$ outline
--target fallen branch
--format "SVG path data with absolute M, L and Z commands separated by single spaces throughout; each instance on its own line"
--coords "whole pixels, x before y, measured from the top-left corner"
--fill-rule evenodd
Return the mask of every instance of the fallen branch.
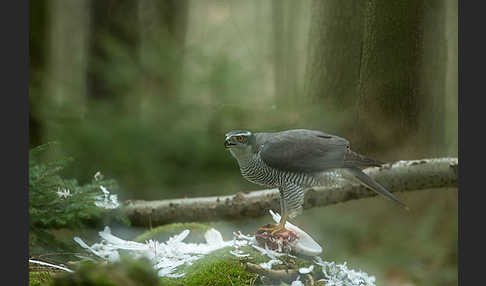
M 176 222 L 222 220 L 256 217 L 267 215 L 269 209 L 279 210 L 279 193 L 277 189 L 270 189 L 244 193 L 240 192 L 234 195 L 178 199 L 155 201 L 126 201 L 124 208 L 126 213 L 133 225 L 144 226 L 153 226 Z M 380 183 L 391 192 L 401 192 L 454 187 L 458 186 L 457 174 L 458 158 L 438 158 L 436 159 L 429 159 L 406 161 L 400 161 L 377 168 L 369 168 L 364 171 Z M 375 196 L 376 193 L 350 180 L 338 180 L 329 186 L 315 187 L 306 190 L 304 207 L 305 209 L 339 203 L 351 200 Z

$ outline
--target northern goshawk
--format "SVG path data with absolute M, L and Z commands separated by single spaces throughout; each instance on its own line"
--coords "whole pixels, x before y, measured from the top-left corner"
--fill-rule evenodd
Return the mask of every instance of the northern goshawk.
M 326 184 L 326 173 L 338 169 L 344 169 L 353 175 L 362 183 L 374 191 L 392 200 L 406 209 L 406 205 L 378 183 L 364 173 L 362 169 L 373 166 L 380 166 L 384 163 L 371 159 L 352 151 L 347 140 L 337 136 L 314 130 L 298 129 L 279 132 L 263 133 L 254 133 L 242 130 L 231 131 L 226 134 L 224 145 L 225 149 L 229 149 L 238 162 L 242 176 L 249 181 L 270 188 L 278 188 L 280 193 L 281 217 L 280 223 L 270 228 L 273 233 L 284 228 L 287 217 L 293 217 L 300 213 L 304 202 L 304 189 L 311 187 Z

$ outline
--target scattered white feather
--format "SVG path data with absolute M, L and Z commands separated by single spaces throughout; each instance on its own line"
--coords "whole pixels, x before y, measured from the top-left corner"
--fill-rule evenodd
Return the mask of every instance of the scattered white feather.
M 118 196 L 114 194 L 110 194 L 110 193 L 104 186 L 100 185 L 100 188 L 103 193 L 103 195 L 97 196 L 95 198 L 95 202 L 94 202 L 96 206 L 101 207 L 107 209 L 113 209 L 118 208 L 120 204 L 119 203 L 117 197 Z
M 271 258 L 272 259 L 276 259 L 277 257 L 285 255 L 285 253 L 282 253 L 268 249 L 268 247 L 263 248 L 255 244 L 251 244 L 252 247 L 259 251 L 263 256 L 267 256 Z
M 376 278 L 373 276 L 369 276 L 367 273 L 347 268 L 346 261 L 342 264 L 336 264 L 335 262 L 331 262 L 323 261 L 320 257 L 316 257 L 315 263 L 322 266 L 322 270 L 325 278 L 318 281 L 325 281 L 327 286 L 375 286 L 375 282 Z
M 167 274 L 166 277 L 173 278 L 179 278 L 185 276 L 185 273 L 177 273 L 175 274 Z
M 74 240 L 82 247 L 87 249 L 96 255 L 110 262 L 119 261 L 119 251 L 126 251 L 135 258 L 145 257 L 152 261 L 153 266 L 158 272 L 159 276 L 174 277 L 181 277 L 185 273 L 175 273 L 180 266 L 185 265 L 190 265 L 195 261 L 215 250 L 232 245 L 233 241 L 224 241 L 221 235 L 217 230 L 213 229 L 208 230 L 205 234 L 206 243 L 186 243 L 182 241 L 189 235 L 189 230 L 185 230 L 178 234 L 170 238 L 165 242 L 160 242 L 152 240 L 141 243 L 122 239 L 112 234 L 109 227 L 104 227 L 106 228 L 98 233 L 102 239 L 101 243 L 96 243 L 91 246 L 87 245 L 81 238 L 75 236 Z
M 240 231 L 236 232 L 233 232 L 234 237 L 240 240 L 244 240 L 252 242 L 256 242 L 256 240 L 254 236 L 249 236 L 245 235 Z
M 74 237 L 73 240 L 76 242 L 82 247 L 89 250 L 96 255 L 100 257 L 102 257 L 100 253 L 99 253 L 95 250 L 86 244 L 82 239 L 78 237 Z
M 217 246 L 225 244 L 225 243 L 220 232 L 212 228 L 207 231 L 204 236 L 208 244 L 213 246 Z
M 160 277 L 170 277 L 177 278 L 186 274 L 179 271 L 180 267 L 190 265 L 195 261 L 214 251 L 228 246 L 232 247 L 230 254 L 239 257 L 246 257 L 250 255 L 238 249 L 243 246 L 250 246 L 259 251 L 262 256 L 267 256 L 270 260 L 259 265 L 263 268 L 270 270 L 272 265 L 284 263 L 279 257 L 290 255 L 272 250 L 267 247 L 263 248 L 258 245 L 255 236 L 244 235 L 240 232 L 234 232 L 232 240 L 224 241 L 220 232 L 214 229 L 209 230 L 204 234 L 206 243 L 187 243 L 183 241 L 191 231 L 185 230 L 163 242 L 149 240 L 144 243 L 125 240 L 112 234 L 109 227 L 105 227 L 103 231 L 98 232 L 103 241 L 89 246 L 80 237 L 74 237 L 74 241 L 97 256 L 102 258 L 109 262 L 120 261 L 119 251 L 125 251 L 134 258 L 145 257 L 149 259 Z M 315 266 L 321 266 L 325 278 L 321 280 L 326 282 L 326 286 L 375 286 L 375 277 L 364 272 L 346 268 L 346 263 L 340 264 L 324 261 L 319 256 L 315 256 L 313 265 L 299 268 L 299 274 L 306 274 L 312 272 Z M 290 285 L 298 286 L 303 285 L 299 277 Z M 280 218 L 279 214 L 271 212 L 272 217 L 278 222 Z M 296 227 L 287 222 L 286 228 Z
M 57 193 L 58 197 L 62 198 L 66 198 L 70 196 L 71 196 L 70 190 L 68 189 L 62 189 L 62 191 L 59 187 L 58 190 L 56 193 Z
M 104 186 L 100 185 L 100 188 L 104 194 L 105 195 L 109 195 L 110 193 Z
M 283 262 L 281 260 L 277 259 L 271 259 L 270 261 L 263 263 L 258 264 L 264 269 L 270 270 L 272 269 L 272 265 L 275 264 L 282 264 Z
M 170 239 L 166 242 L 169 244 L 177 243 L 181 242 L 189 235 L 190 231 L 187 229 L 186 229 L 179 234 L 169 238 Z
M 302 274 L 307 274 L 313 271 L 314 267 L 314 265 L 309 266 L 311 267 L 303 267 L 299 268 L 299 273 Z
M 106 225 L 103 231 L 99 232 L 100 237 L 102 237 L 106 242 L 117 246 L 115 247 L 119 249 L 132 250 L 143 250 L 141 251 L 148 250 L 148 247 L 149 248 L 147 244 L 140 243 L 132 241 L 127 241 L 119 238 L 111 234 L 111 229 L 107 226 Z
M 34 259 L 29 259 L 29 262 L 37 264 L 51 267 L 62 270 L 69 272 L 73 272 L 72 270 L 65 267 L 60 266 L 45 262 L 41 261 L 33 260 Z
M 82 239 L 78 237 L 74 237 L 74 241 L 78 243 L 83 248 L 87 249 L 97 256 L 110 262 L 114 262 L 119 261 L 120 257 L 118 252 L 114 251 L 115 248 L 111 247 L 108 245 L 104 245 L 100 243 L 96 243 L 91 246 L 87 245 Z
M 99 171 L 95 173 L 94 178 L 96 181 L 97 181 L 103 178 L 103 176 L 100 171 Z
M 247 257 L 251 254 L 245 253 L 241 250 L 235 249 L 237 250 L 231 250 L 230 253 L 231 254 L 237 257 Z
M 296 280 L 293 281 L 290 286 L 304 286 L 304 284 L 300 281 L 300 277 L 299 275 L 296 279 Z
M 233 232 L 233 236 L 234 236 L 232 243 L 232 246 L 237 249 L 242 246 L 245 246 L 255 244 L 257 243 L 256 238 L 253 236 L 248 236 L 241 233 L 241 231 L 237 232 Z

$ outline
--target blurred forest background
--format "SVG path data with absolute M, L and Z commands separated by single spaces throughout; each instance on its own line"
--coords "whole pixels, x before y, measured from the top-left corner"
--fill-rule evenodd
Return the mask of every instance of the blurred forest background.
M 223 148 L 224 133 L 233 129 L 248 129 L 256 132 L 298 128 L 317 129 L 349 139 L 354 150 L 383 161 L 456 156 L 458 147 L 457 0 L 365 1 L 320 0 L 227 1 L 151 0 L 136 1 L 124 0 L 39 0 L 30 2 L 30 147 L 53 141 L 61 142 L 52 156 L 72 156 L 77 161 L 64 173 L 82 182 L 89 181 L 98 170 L 120 184 L 119 198 L 148 200 L 217 195 L 260 189 L 242 178 L 235 161 Z M 308 210 L 294 221 L 323 244 L 325 257 L 377 275 L 377 285 L 457 285 L 457 189 L 397 194 L 412 208 L 408 214 L 382 198 L 366 199 L 328 207 Z M 226 223 L 227 234 L 236 229 L 252 231 L 267 219 Z

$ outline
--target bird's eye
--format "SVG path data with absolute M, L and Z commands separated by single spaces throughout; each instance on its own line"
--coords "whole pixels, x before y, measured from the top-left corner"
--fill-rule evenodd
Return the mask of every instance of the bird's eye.
M 236 138 L 238 142 L 243 142 L 244 141 L 244 137 L 242 136 L 237 136 Z

